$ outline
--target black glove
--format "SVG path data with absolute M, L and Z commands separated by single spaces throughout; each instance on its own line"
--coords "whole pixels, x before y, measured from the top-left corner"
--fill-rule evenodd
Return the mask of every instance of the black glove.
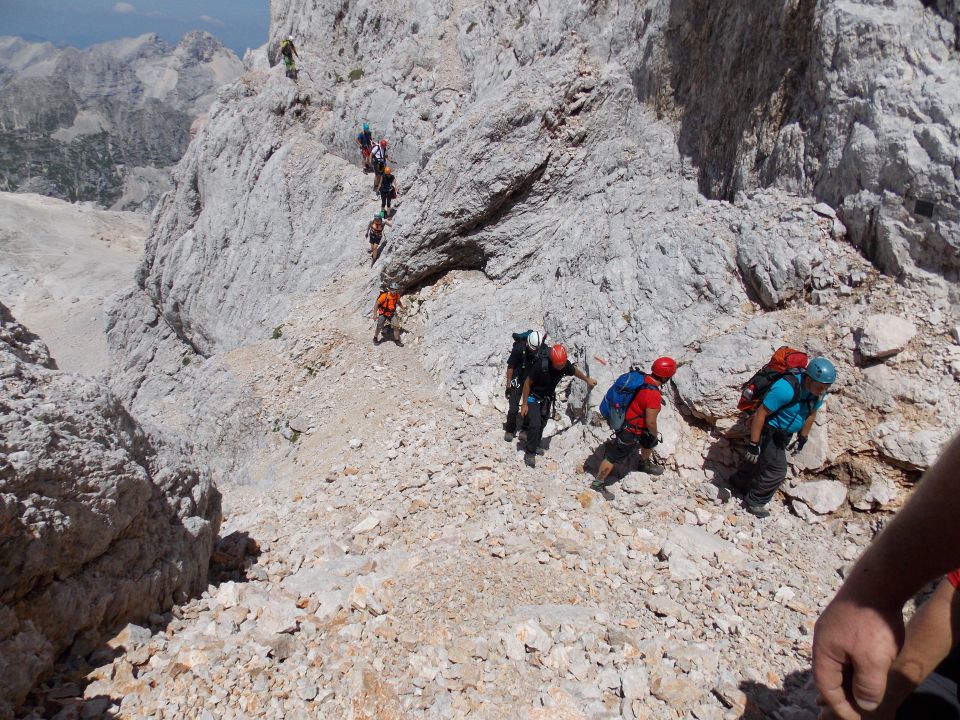
M 505 398 L 509 400 L 511 395 L 512 390 L 512 386 L 511 385 L 507 385 L 505 389 Z
M 746 448 L 744 456 L 747 462 L 754 464 L 758 462 L 761 452 L 759 443 L 750 442 Z
M 808 440 L 808 438 L 801 435 L 797 435 L 795 439 L 790 448 L 791 452 L 801 452 Z

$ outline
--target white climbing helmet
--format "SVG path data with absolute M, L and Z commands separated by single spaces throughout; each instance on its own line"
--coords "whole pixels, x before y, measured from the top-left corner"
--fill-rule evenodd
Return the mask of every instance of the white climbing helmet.
M 294 38 L 292 35 L 288 35 L 287 40 L 291 42 L 295 41 L 294 40 Z
M 529 349 L 534 352 L 539 349 L 543 341 L 542 334 L 538 331 L 532 330 L 527 337 L 527 344 Z

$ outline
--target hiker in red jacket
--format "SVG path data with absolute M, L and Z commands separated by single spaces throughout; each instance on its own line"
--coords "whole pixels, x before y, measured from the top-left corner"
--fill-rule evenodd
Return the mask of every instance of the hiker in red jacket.
M 677 362 L 669 357 L 661 357 L 654 361 L 649 375 L 645 376 L 643 385 L 636 393 L 627 409 L 623 426 L 613 435 L 606 445 L 604 457 L 593 485 L 594 489 L 602 489 L 608 476 L 616 464 L 625 461 L 635 449 L 640 448 L 640 457 L 639 470 L 649 475 L 662 475 L 664 468 L 653 461 L 653 449 L 659 442 L 657 428 L 657 420 L 662 404 L 661 386 L 672 378 L 677 368 Z

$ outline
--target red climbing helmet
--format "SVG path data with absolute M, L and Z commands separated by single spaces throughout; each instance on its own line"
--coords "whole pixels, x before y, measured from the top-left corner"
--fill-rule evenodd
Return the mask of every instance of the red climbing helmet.
M 386 148 L 388 144 L 388 141 L 385 139 L 381 139 L 380 143 L 379 143 L 381 148 Z
M 558 369 L 564 366 L 567 362 L 568 356 L 566 347 L 562 344 L 557 344 L 553 346 L 550 355 L 550 359 L 553 366 Z
M 653 362 L 651 373 L 655 376 L 667 380 L 671 378 L 675 373 L 677 369 L 677 364 L 675 360 L 669 357 L 660 357 Z

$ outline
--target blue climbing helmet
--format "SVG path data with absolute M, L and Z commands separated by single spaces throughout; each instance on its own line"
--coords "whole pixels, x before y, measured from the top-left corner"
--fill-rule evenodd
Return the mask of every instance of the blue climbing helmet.
M 806 369 L 806 374 L 814 381 L 827 384 L 833 384 L 836 379 L 836 370 L 832 362 L 823 357 L 818 357 L 810 361 Z
M 368 123 L 364 123 L 363 126 L 363 131 L 369 131 L 369 125 Z

